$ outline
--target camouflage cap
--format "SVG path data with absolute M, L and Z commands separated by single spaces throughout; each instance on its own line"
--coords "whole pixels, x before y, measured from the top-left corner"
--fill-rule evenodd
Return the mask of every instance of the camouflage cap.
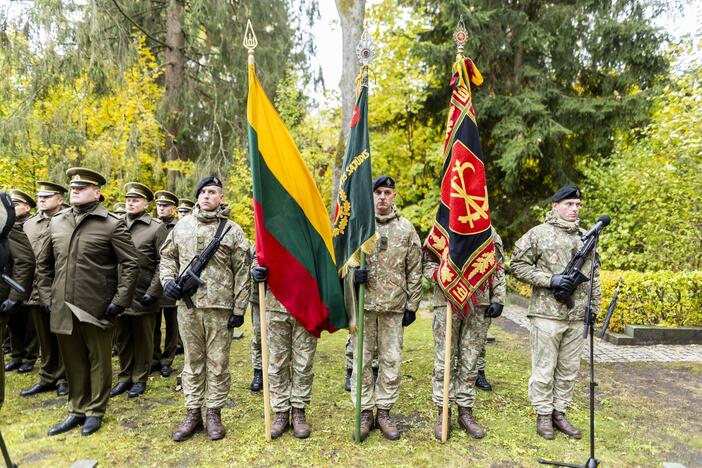
M 581 191 L 577 186 L 573 185 L 567 185 L 562 187 L 555 192 L 552 197 L 552 202 L 556 203 L 568 199 L 581 199 L 582 195 Z
M 58 194 L 64 194 L 69 190 L 62 185 L 56 183 L 45 181 L 37 181 L 38 189 L 37 193 L 37 197 L 49 197 Z
M 130 198 L 136 197 L 137 198 L 143 198 L 150 202 L 154 199 L 154 195 L 152 191 L 145 185 L 137 182 L 129 182 L 124 185 L 125 197 Z
M 66 173 L 70 180 L 69 185 L 72 187 L 84 187 L 90 185 L 103 186 L 106 182 L 106 178 L 99 173 L 90 169 L 81 167 L 74 167 L 67 170 Z
M 178 205 L 179 201 L 178 197 L 174 194 L 168 191 L 164 190 L 160 190 L 155 193 L 156 204 L 161 205 Z
M 20 202 L 24 203 L 28 205 L 32 208 L 36 207 L 36 203 L 34 199 L 30 195 L 23 191 L 16 189 L 12 189 L 9 193 L 11 198 L 13 202 Z

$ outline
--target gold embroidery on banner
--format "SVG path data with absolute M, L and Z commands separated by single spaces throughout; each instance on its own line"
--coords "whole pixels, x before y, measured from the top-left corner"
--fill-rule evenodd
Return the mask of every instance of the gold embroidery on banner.
M 476 259 L 470 272 L 468 276 L 468 280 L 472 279 L 476 274 L 482 274 L 486 272 L 490 267 L 496 263 L 496 255 L 494 250 L 487 252 L 483 253 L 480 257 Z
M 454 166 L 450 171 L 457 172 L 458 176 L 454 176 L 451 180 L 451 186 L 453 190 L 450 195 L 452 197 L 461 198 L 465 201 L 467 215 L 458 217 L 459 222 L 464 223 L 468 222 L 472 229 L 474 226 L 474 222 L 481 218 L 488 219 L 489 217 L 488 211 L 489 207 L 487 192 L 487 188 L 484 186 L 484 196 L 468 195 L 464 175 L 465 170 L 469 168 L 475 173 L 475 168 L 471 163 L 467 162 L 461 163 L 457 160 Z M 460 185 L 455 181 L 458 177 L 460 180 Z M 475 211 L 471 212 L 471 207 Z M 481 202 L 480 206 L 477 202 Z

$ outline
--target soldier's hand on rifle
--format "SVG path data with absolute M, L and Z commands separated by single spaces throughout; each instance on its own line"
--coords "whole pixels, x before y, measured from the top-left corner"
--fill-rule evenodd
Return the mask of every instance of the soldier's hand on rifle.
M 560 289 L 569 293 L 572 293 L 574 286 L 574 280 L 570 276 L 558 274 L 554 274 L 550 281 L 550 288 L 554 290 Z
M 106 308 L 104 314 L 106 317 L 110 317 L 117 316 L 123 313 L 125 309 L 125 308 L 119 305 L 112 303 L 110 303 Z
M 366 284 L 368 281 L 368 270 L 359 268 L 354 271 L 354 284 L 358 285 L 361 284 Z
M 147 293 L 146 293 L 138 300 L 139 304 L 140 304 L 144 307 L 149 307 L 155 303 L 155 302 L 159 299 Z
M 484 314 L 486 318 L 496 318 L 500 316 L 502 314 L 504 305 L 496 303 L 491 303 L 486 310 Z
M 253 266 L 251 269 L 251 276 L 256 283 L 266 282 L 268 274 L 268 270 L 266 267 L 258 266 Z
M 21 301 L 17 301 L 9 298 L 0 304 L 0 314 L 6 314 L 8 315 L 12 313 L 15 309 L 19 307 Z
M 413 323 L 416 319 L 416 313 L 415 311 L 405 310 L 402 321 L 402 327 L 406 327 Z
M 163 286 L 164 295 L 172 300 L 176 300 L 181 299 L 182 295 L 182 290 L 178 284 L 172 279 L 167 279 Z
M 229 318 L 228 319 L 227 327 L 228 329 L 237 328 L 243 325 L 244 321 L 244 317 L 243 315 L 239 315 L 231 314 Z

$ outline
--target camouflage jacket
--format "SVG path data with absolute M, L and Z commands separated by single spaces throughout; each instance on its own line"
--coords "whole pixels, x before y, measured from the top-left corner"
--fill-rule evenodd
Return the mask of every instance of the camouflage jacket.
M 372 254 L 367 256 L 366 261 L 369 274 L 365 299 L 365 310 L 372 312 L 402 313 L 406 310 L 417 311 L 421 298 L 421 278 L 422 274 L 421 259 L 421 247 L 419 238 L 410 221 L 399 215 L 394 207 L 388 216 L 376 216 L 376 226 L 377 240 Z
M 166 228 L 166 234 L 172 230 L 178 221 L 178 217 L 168 217 L 164 218 L 159 218 L 164 224 Z M 159 301 L 159 305 L 163 307 L 174 307 L 177 302 L 169 298 L 164 295 L 162 295 Z M 156 276 L 158 277 L 158 273 Z
M 589 287 L 589 282 L 581 283 L 573 294 L 574 308 L 569 310 L 566 305 L 557 301 L 549 287 L 552 276 L 563 271 L 573 256 L 583 245 L 581 238 L 583 231 L 578 227 L 578 222 L 569 222 L 562 219 L 552 210 L 547 216 L 544 223 L 531 229 L 516 242 L 510 265 L 510 272 L 516 279 L 532 285 L 532 293 L 528 312 L 528 316 L 540 317 L 561 320 L 583 320 Z M 601 298 L 599 275 L 599 265 L 596 265 L 593 281 L 593 310 L 598 312 Z M 592 260 L 588 259 L 580 271 L 589 278 Z
M 273 310 L 281 312 L 287 312 L 287 310 L 275 297 L 266 283 L 265 286 L 265 295 L 266 310 Z M 250 294 L 249 299 L 252 304 L 259 305 L 259 287 L 257 283 L 251 279 L 250 284 L 251 291 Z M 259 266 L 256 256 L 255 245 L 252 245 L 250 252 L 252 266 Z
M 504 263 L 504 250 L 502 240 L 493 227 L 491 227 L 494 241 L 498 267 L 492 276 L 490 289 L 480 290 L 476 291 L 476 298 L 479 306 L 487 306 L 491 303 L 505 304 L 506 296 L 506 277 L 503 265 Z M 439 259 L 431 252 L 425 250 L 423 253 L 423 276 L 434 285 L 433 302 L 434 308 L 444 307 L 447 302 L 445 297 L 442 291 L 436 282 L 434 275 L 440 264 Z
M 244 315 L 249 295 L 249 243 L 241 227 L 232 221 L 227 222 L 231 228 L 222 241 L 219 248 L 204 269 L 200 277 L 205 282 L 192 297 L 193 302 L 197 308 L 216 308 L 231 309 L 235 315 Z M 191 214 L 181 219 L 169 233 L 161 249 L 160 278 L 163 285 L 168 279 L 174 279 L 185 270 L 192 259 L 205 248 L 210 241 L 214 237 L 221 219 L 227 219 L 232 209 L 224 204 L 212 212 L 202 211 L 197 205 Z
M 130 232 L 134 244 L 139 254 L 140 275 L 137 283 L 134 297 L 131 305 L 124 313 L 128 315 L 140 315 L 158 312 L 158 302 L 149 307 L 144 307 L 138 302 L 146 293 L 158 299 L 162 294 L 162 288 L 158 274 L 160 258 L 159 250 L 165 239 L 167 231 L 163 222 L 144 213 L 137 218 L 132 219 L 127 215 L 124 219 Z

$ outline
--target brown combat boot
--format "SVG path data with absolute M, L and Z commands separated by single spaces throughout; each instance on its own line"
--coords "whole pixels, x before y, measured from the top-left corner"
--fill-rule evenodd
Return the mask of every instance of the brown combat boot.
M 566 417 L 565 413 L 558 411 L 554 409 L 552 415 L 552 426 L 567 435 L 577 439 L 581 439 L 581 431 L 572 425 Z
M 459 414 L 458 418 L 459 426 L 463 428 L 472 438 L 479 439 L 483 438 L 486 434 L 485 429 L 478 423 L 476 421 L 472 413 L 472 408 L 468 407 L 463 407 L 459 406 Z
M 436 439 L 441 441 L 442 435 L 442 425 L 443 407 L 438 407 L 438 418 L 434 433 Z M 451 410 L 449 406 L 448 413 L 448 424 L 447 437 L 449 437 L 451 432 Z
M 309 437 L 310 433 L 310 427 L 306 420 L 305 414 L 305 410 L 301 408 L 292 407 L 292 415 L 293 435 L 297 438 L 303 439 Z
M 360 418 L 360 440 L 363 441 L 367 438 L 370 432 L 373 428 L 373 422 L 374 422 L 372 410 L 362 410 Z M 355 430 L 352 430 L 352 437 L 355 442 Z
M 539 435 L 548 440 L 553 440 L 555 437 L 553 430 L 552 415 L 543 415 L 537 414 L 536 428 Z
M 398 440 L 400 437 L 400 433 L 394 424 L 391 418 L 388 410 L 377 409 L 376 424 L 381 430 L 385 438 L 392 440 Z
M 287 429 L 289 425 L 289 411 L 283 412 L 277 412 L 274 420 L 271 426 L 271 438 L 275 439 L 281 436 Z
M 226 431 L 222 423 L 221 418 L 221 408 L 212 409 L 208 408 L 206 415 L 206 429 L 208 436 L 211 440 L 218 440 L 224 438 Z
M 201 411 L 199 407 L 194 409 L 188 409 L 184 421 L 173 431 L 172 440 L 178 442 L 186 440 L 196 433 L 202 431 L 203 427 Z

